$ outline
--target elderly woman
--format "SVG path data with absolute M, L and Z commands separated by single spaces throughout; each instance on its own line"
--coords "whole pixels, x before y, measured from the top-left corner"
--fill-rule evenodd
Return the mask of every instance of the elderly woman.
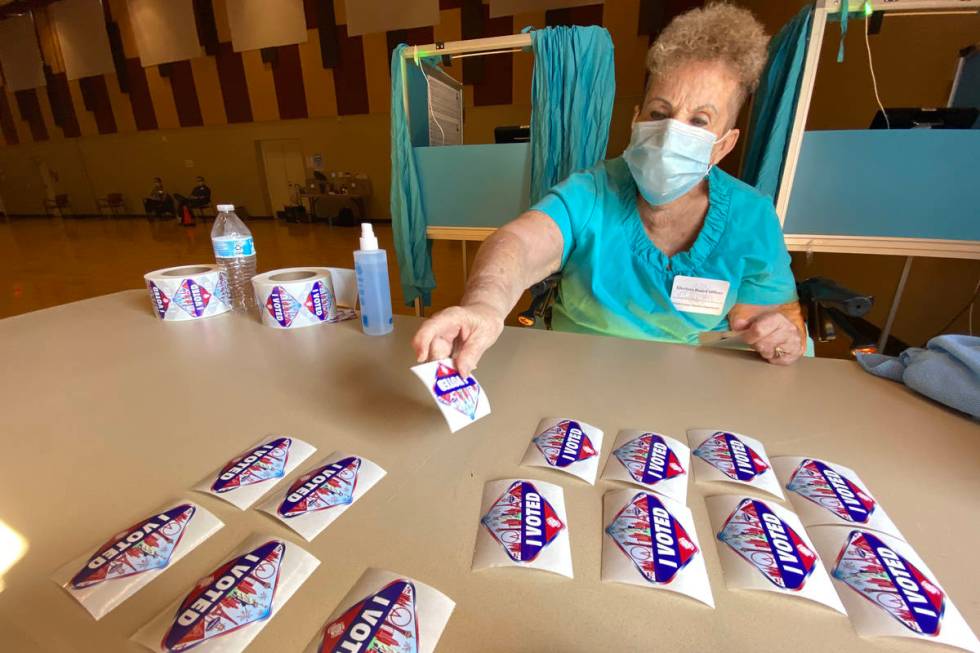
M 560 330 L 694 344 L 700 332 L 733 329 L 767 361 L 784 365 L 797 360 L 804 350 L 805 336 L 789 258 L 771 200 L 715 167 L 734 147 L 740 134 L 734 125 L 744 100 L 755 88 L 766 59 L 767 35 L 750 12 L 723 3 L 688 11 L 671 22 L 650 49 L 647 61 L 650 75 L 643 105 L 635 110 L 630 143 L 622 156 L 570 176 L 527 212 L 500 229 L 480 247 L 461 305 L 439 312 L 421 326 L 412 343 L 420 360 L 454 357 L 461 374 L 468 374 L 502 331 L 504 320 L 526 288 L 558 270 L 562 274 L 551 327 Z

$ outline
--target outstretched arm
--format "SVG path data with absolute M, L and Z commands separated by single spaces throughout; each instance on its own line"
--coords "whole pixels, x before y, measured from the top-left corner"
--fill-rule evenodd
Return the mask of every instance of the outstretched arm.
M 540 211 L 528 211 L 498 230 L 480 246 L 461 304 L 441 311 L 424 322 L 412 342 L 419 362 L 453 356 L 458 371 L 464 378 L 473 372 L 482 354 L 499 338 L 504 320 L 526 289 L 559 269 L 563 250 L 563 237 L 558 227 L 550 217 Z

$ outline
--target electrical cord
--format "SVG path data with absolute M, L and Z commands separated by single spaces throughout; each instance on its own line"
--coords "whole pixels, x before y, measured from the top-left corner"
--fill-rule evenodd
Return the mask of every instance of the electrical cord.
M 974 301 L 970 303 L 969 315 L 968 320 L 968 327 L 969 335 L 972 336 L 974 335 L 973 324 L 973 315 L 976 302 L 975 300 L 979 292 L 980 294 L 980 280 L 978 280 L 974 295 Z
M 869 67 L 875 98 L 879 108 L 881 111 L 885 121 L 887 129 L 891 130 L 890 120 L 880 97 L 874 67 L 872 54 L 870 46 L 869 33 L 869 21 L 867 16 L 864 21 L 864 36 L 868 57 Z
M 927 341 L 946 332 L 961 316 L 969 310 L 971 318 L 970 327 L 970 335 L 972 335 L 972 309 L 978 298 L 980 298 L 980 282 L 978 282 L 974 293 L 969 302 L 962 307 L 947 323 L 932 336 Z

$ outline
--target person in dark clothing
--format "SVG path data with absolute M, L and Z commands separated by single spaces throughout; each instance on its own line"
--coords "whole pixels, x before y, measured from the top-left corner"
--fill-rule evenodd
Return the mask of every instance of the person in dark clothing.
M 196 185 L 192 190 L 189 196 L 185 196 L 178 194 L 173 195 L 177 201 L 177 211 L 181 215 L 185 206 L 190 209 L 207 207 L 211 202 L 211 189 L 207 186 L 203 177 L 198 176 L 196 179 Z
M 163 217 L 165 215 L 176 215 L 174 199 L 170 194 L 165 191 L 160 177 L 154 177 L 152 190 L 148 197 L 143 200 L 145 212 L 147 216 Z

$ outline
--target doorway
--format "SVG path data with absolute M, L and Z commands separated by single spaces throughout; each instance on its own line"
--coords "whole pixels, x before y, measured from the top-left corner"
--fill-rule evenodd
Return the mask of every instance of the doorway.
M 275 217 L 277 212 L 292 204 L 291 185 L 298 185 L 302 187 L 305 182 L 306 172 L 301 143 L 299 139 L 272 139 L 259 141 L 260 152 L 265 173 L 267 193 L 272 216 Z

